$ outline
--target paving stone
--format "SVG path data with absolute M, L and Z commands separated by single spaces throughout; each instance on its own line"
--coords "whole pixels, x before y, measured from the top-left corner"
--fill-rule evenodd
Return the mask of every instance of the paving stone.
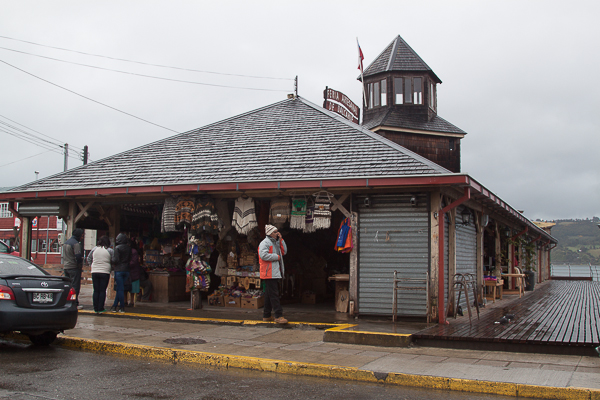
M 390 354 L 391 353 L 386 352 L 372 351 L 364 351 L 362 352 L 357 354 L 358 356 L 371 357 L 377 358 L 386 356 Z
M 498 367 L 504 367 L 508 366 L 509 362 L 505 361 L 489 360 L 480 360 L 475 363 L 477 365 L 482 365 Z
M 543 364 L 541 367 L 542 370 L 548 370 L 567 371 L 575 371 L 576 367 L 575 366 L 567 365 L 544 364 Z
M 239 346 L 247 346 L 249 347 L 258 346 L 262 344 L 264 344 L 264 342 L 256 341 L 241 341 L 233 343 Z
M 510 362 L 508 366 L 510 368 L 520 368 L 537 369 L 541 368 L 541 364 L 535 363 L 515 362 Z

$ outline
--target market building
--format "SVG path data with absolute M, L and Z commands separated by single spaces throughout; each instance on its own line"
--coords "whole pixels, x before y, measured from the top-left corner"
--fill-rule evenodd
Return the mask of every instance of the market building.
M 290 253 L 285 257 L 286 273 L 282 289 L 284 301 L 341 301 L 344 311 L 357 315 L 392 315 L 395 270 L 405 289 L 398 293 L 397 315 L 441 321 L 454 310 L 455 274 L 468 278 L 479 299 L 483 299 L 487 276 L 515 272 L 515 268 L 536 266 L 538 282 L 549 278 L 550 250 L 557 241 L 469 175 L 460 172 L 460 141 L 466 133 L 436 115 L 435 85 L 441 82 L 429 67 L 395 67 L 395 61 L 410 49 L 399 36 L 363 74 L 368 97 L 362 126 L 297 96 L 194 130 L 186 132 L 0 193 L 0 201 L 5 201 L 21 220 L 21 252 L 25 256 L 30 252 L 31 220 L 37 216 L 58 215 L 66 220 L 68 237 L 74 228 L 93 229 L 114 239 L 120 231 L 140 239 L 144 260 L 159 292 L 154 300 L 175 301 L 189 298 L 190 283 L 184 273 L 188 258 L 197 260 L 197 271 L 209 266 L 213 273 L 196 276 L 191 285 L 213 294 L 220 282 L 224 288 L 236 285 L 259 297 L 257 249 L 267 223 L 276 224 L 287 243 Z M 428 142 L 444 151 L 427 152 Z

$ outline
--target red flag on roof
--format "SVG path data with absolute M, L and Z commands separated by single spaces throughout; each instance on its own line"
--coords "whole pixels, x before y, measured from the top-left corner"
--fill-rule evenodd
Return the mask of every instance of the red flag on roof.
M 357 38 L 358 52 L 358 68 L 361 72 L 362 74 L 363 70 L 363 63 L 364 57 L 360 46 Z

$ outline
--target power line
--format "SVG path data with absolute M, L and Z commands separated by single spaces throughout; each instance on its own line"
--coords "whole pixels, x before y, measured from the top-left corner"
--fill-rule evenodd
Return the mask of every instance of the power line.
M 64 143 L 64 141 L 57 139 L 38 131 L 22 124 L 5 116 L 0 114 L 0 117 L 12 122 L 16 124 L 39 134 L 53 140 L 58 143 L 62 148 L 62 143 Z M 0 123 L 5 124 L 1 120 Z M 83 149 L 77 148 L 78 150 L 82 150 Z
M 51 151 L 53 150 L 48 150 L 43 152 L 42 152 L 25 158 L 11 162 L 6 164 L 0 165 L 0 167 L 4 167 L 22 161 L 38 156 L 46 153 Z
M 53 144 L 48 145 L 48 144 L 37 142 L 29 137 L 23 135 L 0 127 L 0 131 L 8 134 L 15 137 L 42 148 L 56 153 L 62 155 L 64 154 L 63 150 L 64 146 Z M 76 160 L 80 160 L 80 158 L 69 155 L 69 157 Z M 62 150 L 56 149 L 58 148 L 51 147 L 51 145 L 56 146 Z M 13 128 L 8 128 L 11 129 Z
M 123 74 L 133 75 L 143 77 L 162 80 L 184 83 L 206 86 L 227 88 L 249 90 L 280 92 L 289 92 L 289 90 L 260 88 L 225 85 L 214 84 L 201 82 L 182 80 L 162 77 L 125 71 L 109 68 L 102 67 L 86 64 L 64 60 L 46 56 L 39 55 L 22 51 L 1 47 L 0 49 L 6 50 L 51 60 L 91 68 L 115 72 Z
M 57 87 L 88 100 L 119 112 L 137 119 L 153 125 L 175 133 L 179 133 L 179 132 L 163 126 L 126 112 L 98 101 L 85 96 L 64 87 L 49 81 L 26 71 L 11 64 L 1 59 L 0 62 L 38 79 Z
M 196 72 L 219 75 L 244 77 L 260 79 L 281 80 L 288 80 L 292 81 L 295 79 L 287 78 L 283 78 L 259 76 L 226 73 L 193 69 L 171 66 L 156 64 L 125 59 L 101 55 L 79 51 L 58 47 L 46 45 L 14 38 L 4 36 L 0 36 L 2 38 L 21 42 L 31 44 L 38 46 L 56 49 L 85 55 L 133 63 L 158 67 Z
M 4 132 L 14 137 L 18 138 L 36 146 L 55 152 L 59 154 L 63 154 L 62 153 L 58 148 L 50 147 L 46 144 L 42 144 L 31 139 L 27 137 L 10 131 L 0 127 L 0 131 Z
M 0 120 L 0 124 L 12 129 L 12 130 L 17 131 L 49 144 L 58 146 L 60 147 L 61 145 L 36 136 L 24 130 L 5 122 Z

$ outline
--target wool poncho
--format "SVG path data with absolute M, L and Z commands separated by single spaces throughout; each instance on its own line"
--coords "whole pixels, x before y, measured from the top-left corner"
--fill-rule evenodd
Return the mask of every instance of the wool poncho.
M 240 234 L 247 235 L 254 227 L 258 226 L 255 209 L 254 200 L 251 198 L 244 199 L 243 197 L 239 197 L 235 202 L 232 224 Z

